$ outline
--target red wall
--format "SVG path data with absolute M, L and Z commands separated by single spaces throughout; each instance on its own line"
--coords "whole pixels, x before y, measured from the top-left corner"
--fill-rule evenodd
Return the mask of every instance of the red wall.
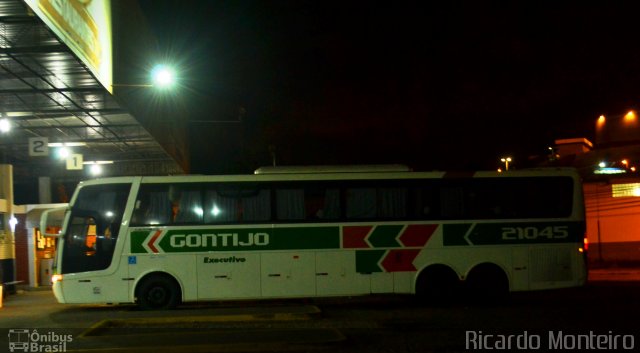
M 18 214 L 14 216 L 19 220 L 15 230 L 16 272 L 16 281 L 22 281 L 22 284 L 29 284 L 29 258 L 28 235 L 26 227 L 26 215 Z

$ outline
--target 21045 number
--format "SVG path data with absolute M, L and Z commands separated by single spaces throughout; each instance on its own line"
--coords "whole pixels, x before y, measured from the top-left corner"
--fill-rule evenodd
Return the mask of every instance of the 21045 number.
M 536 227 L 531 226 L 529 227 L 502 227 L 502 240 L 513 240 L 536 239 L 540 238 L 553 239 L 564 239 L 569 237 L 569 231 L 568 226 L 558 226 Z

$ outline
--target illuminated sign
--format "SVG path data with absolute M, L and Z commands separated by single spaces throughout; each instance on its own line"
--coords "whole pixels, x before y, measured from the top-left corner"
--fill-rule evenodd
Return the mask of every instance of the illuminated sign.
M 626 170 L 618 168 L 610 167 L 602 167 L 600 168 L 595 170 L 594 173 L 595 174 L 622 174 L 626 173 Z
M 640 183 L 626 183 L 624 184 L 612 184 L 612 197 L 640 197 Z
M 112 64 L 111 23 L 111 0 L 25 0 L 30 7 L 53 31 L 86 65 L 104 87 L 111 92 L 112 88 Z

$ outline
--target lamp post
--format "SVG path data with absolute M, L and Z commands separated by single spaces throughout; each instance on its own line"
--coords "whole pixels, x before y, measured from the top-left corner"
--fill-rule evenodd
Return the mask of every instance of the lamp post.
M 501 157 L 501 162 L 505 163 L 505 171 L 508 171 L 509 169 L 509 164 L 512 160 L 511 157 L 503 157 L 502 159 Z

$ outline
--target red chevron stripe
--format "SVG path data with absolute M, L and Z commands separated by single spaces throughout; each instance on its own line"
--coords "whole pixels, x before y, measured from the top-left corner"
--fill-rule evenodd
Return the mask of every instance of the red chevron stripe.
M 409 247 L 421 247 L 425 245 L 434 233 L 438 226 L 437 224 L 425 224 L 423 225 L 409 225 L 402 234 L 399 239 L 404 246 Z
M 413 263 L 414 260 L 417 256 L 421 250 L 419 249 L 397 249 L 393 250 L 390 250 L 387 255 L 383 260 L 381 264 L 386 272 L 402 272 L 415 271 L 417 270 Z
M 370 246 L 366 243 L 365 238 L 370 232 L 373 226 L 343 226 L 343 231 L 342 248 L 369 248 Z
M 157 248 L 156 248 L 154 244 L 155 242 L 159 237 L 162 231 L 161 230 L 157 230 L 155 234 L 153 235 L 148 244 L 149 248 L 155 253 L 157 253 L 159 252 Z

